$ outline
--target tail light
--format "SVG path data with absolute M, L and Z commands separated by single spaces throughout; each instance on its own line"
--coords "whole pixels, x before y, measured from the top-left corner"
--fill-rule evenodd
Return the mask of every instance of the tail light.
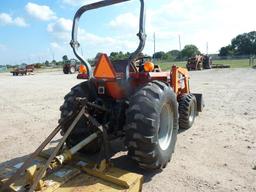
M 79 67 L 79 73 L 82 74 L 87 74 L 87 70 L 86 66 L 81 64 Z
M 152 72 L 154 69 L 154 64 L 151 62 L 145 62 L 144 65 L 144 70 L 147 72 Z

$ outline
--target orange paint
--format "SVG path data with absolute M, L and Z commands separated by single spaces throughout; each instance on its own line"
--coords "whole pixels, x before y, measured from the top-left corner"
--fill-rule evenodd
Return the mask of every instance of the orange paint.
M 111 96 L 112 97 L 116 99 L 122 99 L 124 96 L 124 91 L 120 86 L 118 83 L 119 82 L 106 82 L 106 87 L 108 91 Z
M 79 67 L 79 72 L 82 74 L 87 74 L 87 70 L 86 66 L 81 64 Z
M 187 94 L 185 93 L 190 93 L 189 80 L 189 74 L 187 70 L 183 68 L 175 66 L 173 66 L 171 72 L 171 78 L 172 80 L 171 85 L 173 88 L 174 92 L 178 95 Z M 181 86 L 182 85 L 184 86 Z
M 116 77 L 116 73 L 107 55 L 105 54 L 101 54 L 101 55 L 94 71 L 94 77 L 98 79 L 115 79 Z
M 115 99 L 122 99 L 124 96 L 124 90 L 119 84 L 117 80 L 117 77 L 120 77 L 120 74 L 117 74 L 111 62 L 106 54 L 101 54 L 97 63 L 96 67 L 94 71 L 94 77 L 104 82 L 103 84 L 107 90 L 108 94 Z
M 153 71 L 155 66 L 154 65 L 153 63 L 148 61 L 149 62 L 144 63 L 144 70 L 147 72 L 152 72 Z

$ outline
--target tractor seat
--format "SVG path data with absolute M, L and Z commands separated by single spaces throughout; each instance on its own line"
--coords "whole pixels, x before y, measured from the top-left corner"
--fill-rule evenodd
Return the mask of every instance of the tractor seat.
M 111 61 L 112 64 L 114 68 L 117 73 L 125 73 L 126 71 L 126 66 L 130 64 L 128 62 L 130 61 L 127 59 L 125 60 L 119 60 Z M 130 66 L 130 72 L 136 72 L 134 68 L 133 70 L 133 67 Z

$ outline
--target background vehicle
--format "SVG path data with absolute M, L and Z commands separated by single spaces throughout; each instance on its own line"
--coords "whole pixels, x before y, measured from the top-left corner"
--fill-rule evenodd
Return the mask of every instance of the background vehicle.
M 19 66 L 19 67 L 15 69 L 10 72 L 11 74 L 12 72 L 13 76 L 24 75 L 26 75 L 34 72 L 34 65 L 27 65 L 23 66 Z
M 186 67 L 189 71 L 193 70 L 197 70 L 210 69 L 212 68 L 212 61 L 211 57 L 210 57 L 207 55 L 197 55 L 188 59 Z
M 66 60 L 63 66 L 63 73 L 66 74 L 72 74 L 76 73 L 79 69 L 80 63 L 76 61 L 78 60 L 73 59 L 71 59 L 67 61 Z

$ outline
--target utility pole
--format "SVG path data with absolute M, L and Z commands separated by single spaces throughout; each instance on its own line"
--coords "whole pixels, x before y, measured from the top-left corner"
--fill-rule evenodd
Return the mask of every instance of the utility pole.
M 156 40 L 155 31 L 153 36 L 154 44 L 154 48 L 153 61 L 155 60 L 154 55 L 155 57 L 156 47 Z
M 179 52 L 180 50 L 179 59 L 181 60 L 182 59 L 181 56 L 182 58 L 181 53 L 181 40 L 180 33 L 178 39 L 179 37 Z
M 55 55 L 53 51 L 52 50 L 52 55 L 54 61 L 55 59 Z
M 82 58 L 84 56 L 83 53 L 83 49 L 81 45 L 80 49 L 81 47 L 81 52 Z
M 206 53 L 208 56 L 208 47 L 209 49 L 208 45 L 208 41 L 206 44 Z
M 179 49 L 181 52 L 181 38 L 179 34 Z

